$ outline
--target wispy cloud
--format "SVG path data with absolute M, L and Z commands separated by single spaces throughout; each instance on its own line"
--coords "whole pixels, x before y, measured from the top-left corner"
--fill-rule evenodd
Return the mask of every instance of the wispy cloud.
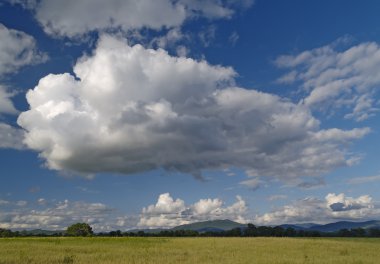
M 239 182 L 239 184 L 245 186 L 254 191 L 260 188 L 262 184 L 262 181 L 258 178 L 254 178 L 250 179 Z
M 380 175 L 377 175 L 373 176 L 357 177 L 348 180 L 348 184 L 362 184 L 367 183 L 380 181 Z
M 290 69 L 290 72 L 281 77 L 277 82 L 284 83 L 300 83 L 301 88 L 301 92 L 306 94 L 306 97 L 300 102 L 313 109 L 331 112 L 338 110 L 350 109 L 350 112 L 344 114 L 345 118 L 361 121 L 373 116 L 380 110 L 374 96 L 378 93 L 378 88 L 380 84 L 380 79 L 377 73 L 380 69 L 380 48 L 378 43 L 374 42 L 365 42 L 341 51 L 337 49 L 341 44 L 348 45 L 344 38 L 327 45 L 319 48 L 305 51 L 295 55 L 286 55 L 278 57 L 274 64 L 281 68 Z
M 284 200 L 288 198 L 288 197 L 287 195 L 283 195 L 279 194 L 280 195 L 273 195 L 268 197 L 268 200 L 271 201 Z
M 43 62 L 47 60 L 48 58 L 47 54 L 38 51 L 36 41 L 33 37 L 21 31 L 16 30 L 5 27 L 4 25 L 0 23 L 0 40 L 1 38 L 0 47 L 0 77 L 3 77 L 3 75 L 13 73 L 18 70 L 22 67 L 26 65 L 31 65 Z

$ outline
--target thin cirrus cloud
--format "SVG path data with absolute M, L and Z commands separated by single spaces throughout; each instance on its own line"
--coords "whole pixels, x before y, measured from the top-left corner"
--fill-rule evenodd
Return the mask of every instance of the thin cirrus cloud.
M 376 175 L 374 176 L 370 176 L 356 177 L 348 180 L 347 183 L 350 184 L 363 184 L 367 183 L 376 182 L 380 181 L 380 175 Z
M 103 35 L 93 53 L 78 60 L 74 68 L 75 77 L 67 73 L 55 75 L 51 74 L 41 79 L 36 87 L 26 94 L 31 109 L 20 114 L 18 124 L 26 130 L 24 143 L 30 148 L 39 152 L 46 161 L 49 168 L 87 174 L 103 172 L 114 172 L 126 174 L 149 171 L 158 168 L 191 174 L 200 178 L 202 170 L 235 167 L 244 169 L 250 177 L 269 176 L 283 179 L 299 177 L 320 175 L 338 167 L 351 165 L 358 159 L 346 150 L 347 143 L 364 136 L 370 132 L 370 128 L 357 128 L 350 130 L 331 129 L 323 130 L 319 128 L 319 121 L 313 117 L 307 108 L 274 95 L 237 87 L 234 83 L 235 72 L 232 68 L 211 65 L 204 61 L 198 61 L 188 58 L 171 57 L 165 50 L 146 49 L 140 45 L 129 46 L 127 42 L 108 35 Z
M 374 95 L 378 93 L 378 88 L 380 84 L 380 78 L 378 72 L 380 69 L 380 48 L 377 42 L 367 42 L 356 45 L 342 51 L 337 50 L 342 42 L 347 43 L 346 38 L 342 38 L 329 45 L 314 49 L 305 51 L 295 55 L 284 55 L 277 58 L 275 63 L 278 67 L 291 70 L 277 81 L 281 83 L 290 83 L 301 82 L 302 91 L 306 93 L 306 97 L 301 102 L 307 106 L 317 110 L 333 112 L 342 109 L 346 111 L 345 118 L 360 121 L 367 119 L 375 115 L 380 109 Z
M 127 0 L 123 1 L 115 0 L 106 1 L 98 0 L 73 1 L 47 0 L 38 1 L 30 0 L 8 0 L 14 4 L 20 4 L 24 7 L 33 10 L 35 17 L 42 26 L 45 32 L 53 36 L 74 38 L 79 37 L 91 31 L 103 31 L 117 28 L 124 31 L 137 30 L 145 28 L 156 29 L 169 28 L 181 26 L 186 20 L 198 17 L 204 17 L 211 19 L 229 18 L 234 14 L 237 9 L 248 8 L 254 3 L 250 0 L 229 1 L 211 0 L 180 0 L 176 1 L 168 0 Z
M 241 183 L 238 184 L 243 185 L 247 187 L 252 190 L 256 190 L 261 187 L 262 183 L 262 181 L 258 178 L 252 178 L 250 179 L 239 182 Z

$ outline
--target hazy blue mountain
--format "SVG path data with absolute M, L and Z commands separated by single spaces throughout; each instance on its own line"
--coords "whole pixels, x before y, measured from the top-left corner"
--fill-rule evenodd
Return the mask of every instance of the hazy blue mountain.
M 215 220 L 211 221 L 198 222 L 190 224 L 182 225 L 169 229 L 152 229 L 130 230 L 130 232 L 134 232 L 143 231 L 146 233 L 158 233 L 164 230 L 192 230 L 197 231 L 201 233 L 206 232 L 218 232 L 230 230 L 235 228 L 239 228 L 243 229 L 247 228 L 247 225 L 238 223 L 230 220 Z M 279 226 L 285 229 L 290 227 L 296 230 L 314 231 L 325 232 L 335 232 L 344 229 L 362 228 L 366 229 L 371 228 L 380 228 L 380 221 L 372 220 L 373 221 L 357 222 L 341 221 L 322 225 L 313 223 L 291 224 L 284 224 Z
M 370 220 L 372 221 L 357 222 L 345 221 L 341 221 L 322 225 L 318 224 L 311 223 L 297 224 L 284 224 L 279 226 L 286 229 L 290 227 L 296 230 L 314 231 L 327 232 L 334 232 L 338 231 L 342 229 L 346 229 L 361 228 L 365 229 L 372 228 L 379 228 L 380 230 L 380 221 L 374 220 Z
M 305 228 L 315 227 L 320 226 L 319 224 L 311 223 L 305 223 L 301 224 L 297 224 L 298 227 Z
M 307 229 L 308 230 L 313 230 L 323 232 L 333 232 L 338 231 L 342 229 L 365 228 L 363 229 L 374 228 L 380 228 L 380 221 L 374 220 L 370 220 L 372 221 L 359 222 L 341 221 L 333 223 L 328 223 L 330 224 L 312 226 Z
M 246 228 L 246 225 L 242 224 L 229 220 L 213 220 L 211 221 L 197 222 L 195 223 L 182 225 L 174 227 L 170 229 L 135 229 L 127 231 L 130 232 L 136 233 L 140 231 L 144 231 L 146 233 L 158 233 L 162 231 L 167 231 L 172 230 L 170 231 L 183 230 L 190 230 L 197 231 L 201 233 L 206 232 L 220 232 L 230 230 L 236 228 Z
M 282 224 L 284 225 L 279 225 L 279 227 L 281 227 L 285 229 L 290 228 L 292 228 L 296 230 L 303 230 L 308 229 L 299 225 L 289 224 Z
M 214 220 L 210 221 L 207 221 L 194 223 L 190 224 L 182 225 L 172 228 L 172 230 L 192 230 L 202 232 L 215 230 L 224 231 L 230 230 L 236 228 L 245 228 L 246 226 L 245 224 L 241 224 L 230 220 Z

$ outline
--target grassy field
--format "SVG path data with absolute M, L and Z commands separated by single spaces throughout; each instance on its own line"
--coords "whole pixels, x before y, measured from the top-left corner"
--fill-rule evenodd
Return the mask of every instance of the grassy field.
M 302 263 L 332 263 L 336 264 L 361 263 L 380 263 L 380 239 L 356 239 L 308 238 L 304 239 L 300 238 L 97 238 L 10 238 L 0 239 L 0 264 L 31 263 L 45 264 L 63 263 L 67 264 L 72 263 L 166 263 L 263 263 L 267 264 L 274 263 L 287 263 L 291 264 Z

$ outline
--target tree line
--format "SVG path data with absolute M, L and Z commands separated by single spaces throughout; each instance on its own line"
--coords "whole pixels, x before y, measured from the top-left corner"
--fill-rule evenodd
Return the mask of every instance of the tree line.
M 62 232 L 54 232 L 35 234 L 25 231 L 12 231 L 8 229 L 0 228 L 0 237 L 17 237 L 40 236 L 46 237 L 77 236 L 88 236 L 111 237 L 380 237 L 380 229 L 375 228 L 365 229 L 361 228 L 347 229 L 342 229 L 336 232 L 324 232 L 309 230 L 297 230 L 291 227 L 284 228 L 279 226 L 272 227 L 270 226 L 256 226 L 252 224 L 248 224 L 246 228 L 236 228 L 226 231 L 210 231 L 200 232 L 192 230 L 162 230 L 156 233 L 146 232 L 141 230 L 136 232 L 123 232 L 119 230 L 107 232 L 95 233 L 92 230 L 91 226 L 85 223 L 77 223 L 68 227 L 66 231 Z

